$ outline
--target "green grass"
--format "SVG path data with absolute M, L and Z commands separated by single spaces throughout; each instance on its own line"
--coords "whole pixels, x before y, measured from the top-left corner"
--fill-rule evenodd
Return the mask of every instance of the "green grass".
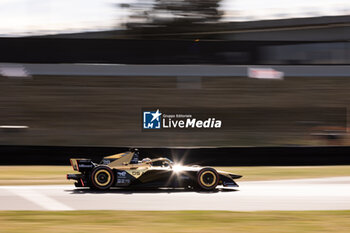
M 162 212 L 156 211 L 152 212 L 138 211 L 83 211 L 61 212 L 39 211 L 0 211 L 0 232 L 13 233 L 20 233 L 24 232 L 28 233 L 45 232 L 53 233 L 60 232 L 73 232 L 77 233 L 100 232 L 106 233 L 113 232 L 122 232 L 135 233 L 160 232 L 164 233 L 171 232 L 187 233 L 188 232 L 198 233 L 217 232 L 224 233 L 228 232 L 251 233 L 293 233 L 297 232 L 318 233 L 327 232 L 350 233 L 350 211 L 273 211 L 251 212 L 205 211 L 176 211 Z
M 305 167 L 302 166 L 298 167 L 216 167 L 217 170 L 227 171 L 242 175 L 244 177 L 239 181 L 265 180 L 288 179 L 313 178 L 324 177 L 346 176 L 350 176 L 350 166 L 311 166 Z M 0 166 L 0 185 L 24 185 L 47 184 L 72 184 L 74 181 L 66 181 L 66 173 L 74 173 L 70 166 Z

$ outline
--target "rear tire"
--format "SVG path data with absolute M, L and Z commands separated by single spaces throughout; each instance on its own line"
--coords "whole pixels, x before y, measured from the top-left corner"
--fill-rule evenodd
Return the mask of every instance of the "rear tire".
M 114 182 L 114 176 L 113 172 L 110 167 L 104 166 L 98 166 L 94 168 L 91 174 L 91 179 L 93 186 L 93 188 L 100 190 L 106 190 L 110 188 Z
M 199 187 L 203 190 L 209 190 L 207 191 L 213 190 L 215 189 L 219 182 L 219 176 L 216 170 L 212 168 L 204 168 L 197 172 L 197 182 Z

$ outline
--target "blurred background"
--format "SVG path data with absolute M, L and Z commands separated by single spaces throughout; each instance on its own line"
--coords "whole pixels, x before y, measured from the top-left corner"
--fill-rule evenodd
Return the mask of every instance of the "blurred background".
M 132 1 L 114 0 L 59 0 L 0 0 L 0 145 L 17 150 L 18 146 L 91 147 L 163 147 L 182 148 L 205 147 L 243 147 L 348 146 L 350 142 L 347 125 L 347 110 L 350 100 L 350 3 L 344 0 L 288 1 L 267 0 L 263 2 L 255 0 L 136 0 Z M 143 107 L 156 108 L 199 108 L 228 112 L 229 128 L 208 131 L 142 132 L 141 111 Z
M 350 103 L 350 0 L 344 0 L 111 0 L 0 0 L 0 232 L 74 232 L 126 232 L 257 232 L 326 232 L 349 233 L 350 161 L 350 144 L 348 107 Z M 178 165 L 202 165 L 244 176 L 237 182 L 241 188 L 219 188 L 209 193 L 193 189 L 115 189 L 108 192 L 75 188 L 65 175 L 72 172 L 69 158 L 88 158 L 97 163 L 105 156 L 127 151 L 131 148 L 139 148 L 140 158 L 168 157 Z M 222 121 L 222 128 L 143 130 L 143 114 L 144 110 L 165 113 L 191 114 L 198 120 L 213 118 Z

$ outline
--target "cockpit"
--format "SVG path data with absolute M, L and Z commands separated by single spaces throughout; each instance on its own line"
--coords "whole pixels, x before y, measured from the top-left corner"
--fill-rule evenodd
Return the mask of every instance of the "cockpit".
M 144 164 L 149 164 L 154 167 L 170 167 L 170 169 L 173 165 L 174 164 L 170 159 L 166 158 L 159 158 L 155 159 L 145 158 L 143 160 L 139 161 L 139 163 Z
M 145 158 L 141 160 L 139 160 L 139 155 L 138 151 L 129 151 L 127 152 L 121 153 L 104 157 L 102 161 L 101 160 L 101 164 L 107 165 L 111 167 L 122 167 L 129 166 L 133 168 L 137 167 L 148 166 L 157 167 L 168 168 L 172 168 L 174 163 L 169 159 L 164 157 L 155 159 Z

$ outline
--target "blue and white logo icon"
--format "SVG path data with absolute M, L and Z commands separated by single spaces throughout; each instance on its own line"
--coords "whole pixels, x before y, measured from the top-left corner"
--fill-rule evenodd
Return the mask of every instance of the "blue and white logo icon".
M 161 117 L 162 113 L 159 112 L 159 109 L 156 110 L 158 111 L 147 111 L 143 112 L 143 129 L 160 129 L 161 127 Z

